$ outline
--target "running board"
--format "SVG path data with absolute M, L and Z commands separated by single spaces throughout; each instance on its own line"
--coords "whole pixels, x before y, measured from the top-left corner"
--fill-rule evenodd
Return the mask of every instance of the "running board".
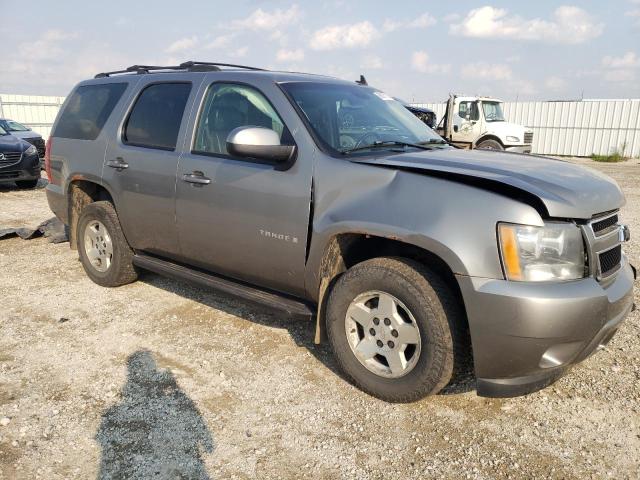
M 132 258 L 135 266 L 166 276 L 183 280 L 222 292 L 244 300 L 258 304 L 296 316 L 313 317 L 314 311 L 308 304 L 288 296 L 265 290 L 197 270 L 165 260 L 138 253 Z

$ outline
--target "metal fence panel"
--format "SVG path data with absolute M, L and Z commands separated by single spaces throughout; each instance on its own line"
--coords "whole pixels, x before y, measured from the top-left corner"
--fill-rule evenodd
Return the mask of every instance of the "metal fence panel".
M 0 94 L 0 118 L 8 118 L 24 124 L 30 127 L 36 132 L 42 135 L 45 139 L 49 136 L 51 128 L 60 107 L 66 97 Z
M 640 157 L 640 99 L 627 99 L 623 100 L 597 100 L 538 102 L 505 102 L 503 106 L 505 117 L 511 122 L 524 125 L 534 130 L 533 153 L 572 156 L 589 156 L 593 154 L 605 155 L 617 151 L 631 157 Z M 444 116 L 446 103 L 420 103 L 415 105 L 426 107 L 436 112 L 439 120 Z

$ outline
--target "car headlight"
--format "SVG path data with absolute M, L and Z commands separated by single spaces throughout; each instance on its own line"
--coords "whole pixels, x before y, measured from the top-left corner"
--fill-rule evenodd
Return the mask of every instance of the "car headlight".
M 27 155 L 32 155 L 37 154 L 37 148 L 33 145 L 31 145 L 23 152 Z
M 507 135 L 506 140 L 510 142 L 519 143 L 520 141 L 521 140 L 517 137 L 513 136 L 508 136 Z
M 519 281 L 550 281 L 579 279 L 585 276 L 586 265 L 583 238 L 580 229 L 574 223 L 548 222 L 543 227 L 502 223 L 498 223 L 498 233 L 501 256 L 507 280 Z

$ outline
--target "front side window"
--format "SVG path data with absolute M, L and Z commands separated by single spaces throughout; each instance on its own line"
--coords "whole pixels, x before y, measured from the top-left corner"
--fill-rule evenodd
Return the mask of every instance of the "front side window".
M 400 142 L 416 144 L 439 143 L 443 140 L 399 102 L 393 98 L 375 89 L 361 85 L 337 84 L 317 82 L 288 82 L 280 85 L 301 110 L 316 136 L 329 151 L 335 153 L 347 153 L 353 149 L 380 148 L 394 149 L 393 142 Z
M 167 150 L 175 150 L 178 136 L 186 104 L 192 87 L 191 83 L 160 83 L 150 85 L 143 89 L 133 107 L 124 128 L 123 139 L 125 143 L 137 146 Z
M 459 105 L 458 115 L 463 119 L 468 119 L 472 121 L 476 121 L 479 120 L 479 113 L 478 109 L 477 102 L 473 101 L 462 101 Z
M 222 155 L 227 155 L 226 140 L 230 132 L 238 127 L 249 126 L 265 127 L 274 130 L 279 136 L 282 143 L 286 143 L 289 139 L 283 136 L 289 136 L 284 124 L 274 109 L 264 95 L 255 89 L 245 85 L 235 84 L 215 83 L 210 86 L 206 94 L 198 121 L 193 149 L 193 153 L 200 153 Z
M 482 107 L 486 122 L 494 122 L 505 121 L 504 114 L 502 108 L 501 103 L 497 102 L 483 102 Z
M 95 140 L 98 136 L 114 108 L 127 87 L 127 83 L 110 83 L 79 86 L 67 101 L 54 130 L 51 136 L 83 140 Z

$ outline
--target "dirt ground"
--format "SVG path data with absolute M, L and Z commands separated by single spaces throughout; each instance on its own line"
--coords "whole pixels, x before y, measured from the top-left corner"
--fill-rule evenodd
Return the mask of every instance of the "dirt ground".
M 586 360 L 551 387 L 526 397 L 501 400 L 478 398 L 473 390 L 462 388 L 412 404 L 390 405 L 360 392 L 340 376 L 328 346 L 313 346 L 314 324 L 267 312 L 222 295 L 148 273 L 135 284 L 108 290 L 91 283 L 67 243 L 53 244 L 43 237 L 29 241 L 13 238 L 0 242 L 0 479 L 115 478 L 373 478 L 637 478 L 640 467 L 640 315 L 634 311 L 606 349 Z M 628 198 L 621 217 L 631 226 L 632 240 L 626 250 L 633 263 L 640 264 L 640 166 L 637 159 L 621 164 L 598 164 L 585 160 L 575 160 L 606 172 L 618 181 Z M 34 191 L 21 191 L 12 186 L 0 186 L 0 228 L 37 225 L 51 216 L 42 186 Z

